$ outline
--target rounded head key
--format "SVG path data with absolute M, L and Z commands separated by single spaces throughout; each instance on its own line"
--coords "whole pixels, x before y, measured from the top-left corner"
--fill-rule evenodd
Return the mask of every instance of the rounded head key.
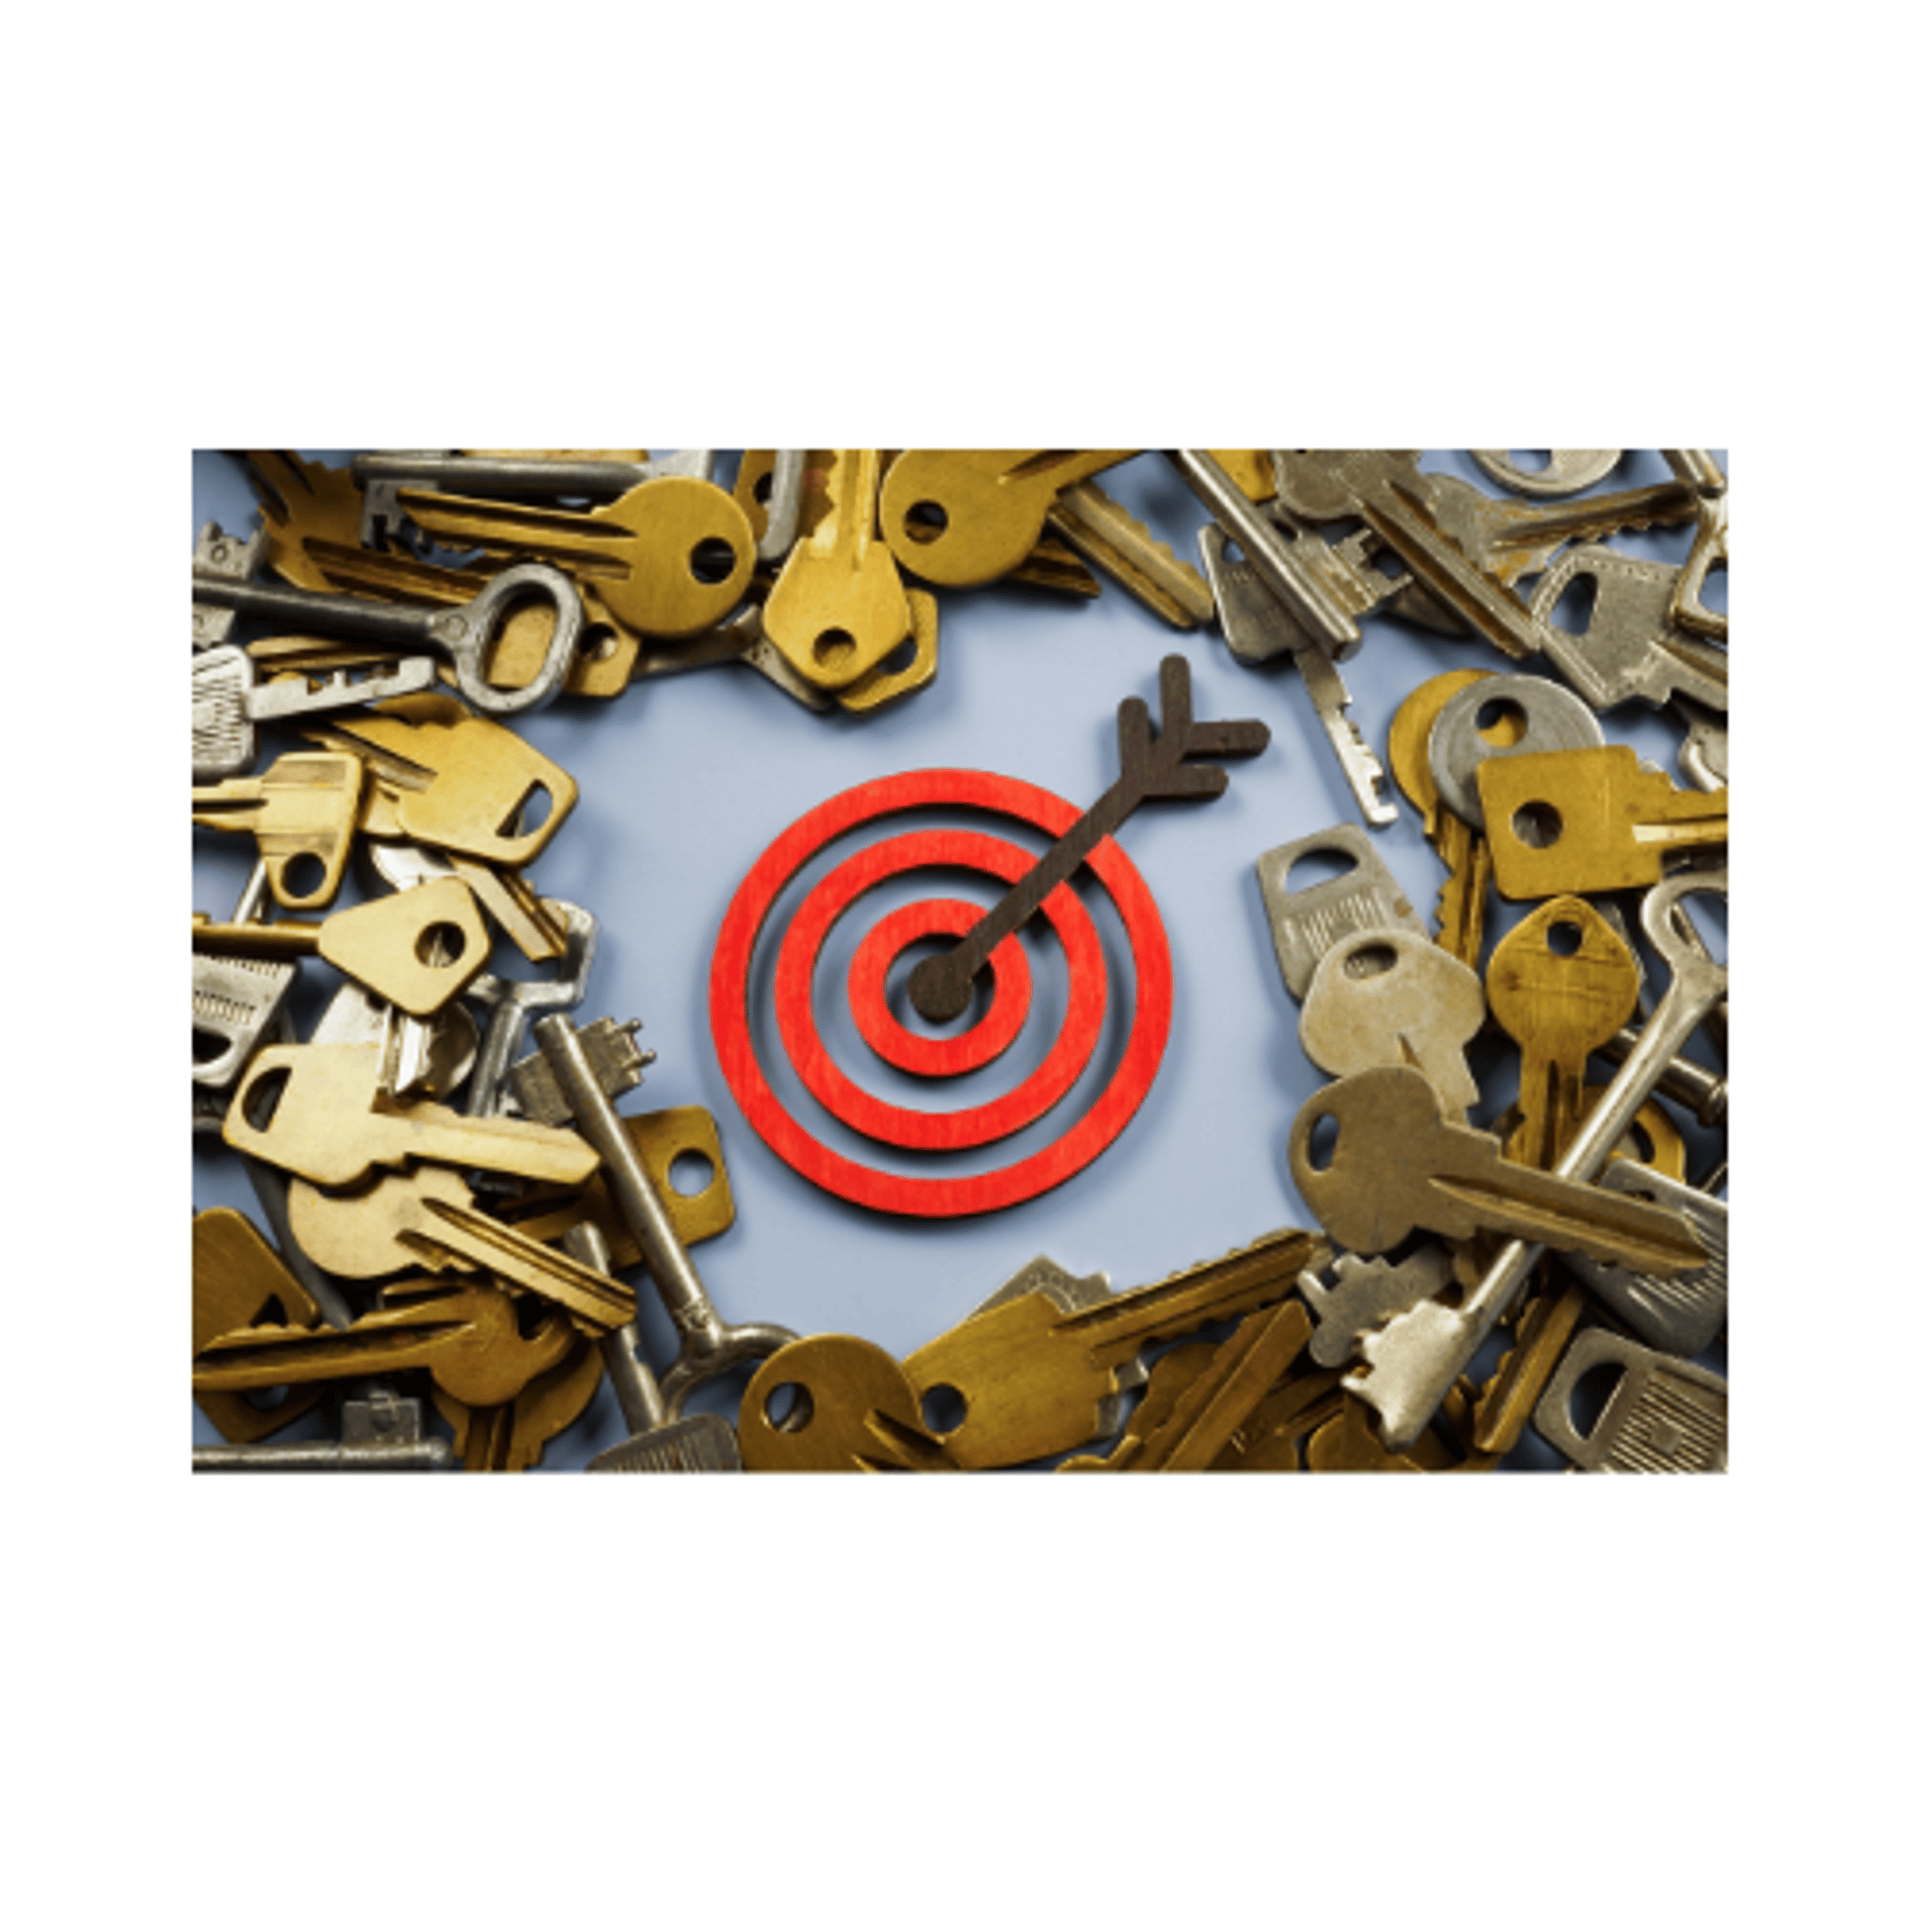
M 951 1466 L 939 1442 L 926 1432 L 920 1420 L 918 1399 L 897 1362 L 881 1348 L 853 1336 L 819 1335 L 794 1342 L 768 1360 L 749 1381 L 739 1415 L 740 1452 L 747 1471 L 854 1471 L 937 1470 Z M 780 1413 L 773 1411 L 773 1395 L 787 1388 Z
M 1534 674 L 1492 675 L 1464 688 L 1442 707 L 1433 724 L 1429 756 L 1436 790 L 1447 807 L 1471 826 L 1484 832 L 1485 820 L 1478 787 L 1478 770 L 1486 760 L 1605 745 L 1601 724 L 1586 703 L 1565 688 Z

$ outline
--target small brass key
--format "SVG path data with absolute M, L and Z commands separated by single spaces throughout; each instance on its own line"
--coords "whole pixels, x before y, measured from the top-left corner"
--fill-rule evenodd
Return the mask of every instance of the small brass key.
M 285 753 L 256 778 L 227 780 L 212 788 L 193 788 L 193 823 L 225 832 L 254 833 L 272 893 L 281 906 L 292 909 L 329 904 L 338 892 L 360 810 L 366 778 L 365 770 L 350 754 L 330 753 Z M 305 859 L 317 864 L 318 877 L 312 886 L 298 891 L 290 883 L 290 869 Z
M 946 1446 L 922 1427 L 915 1393 L 894 1358 L 869 1342 L 845 1335 L 821 1335 L 798 1340 L 772 1355 L 751 1378 L 742 1402 L 739 1429 L 740 1452 L 747 1471 L 867 1472 L 950 1471 L 957 1465 Z M 789 1406 L 777 1419 L 770 1403 L 779 1390 L 786 1388 Z

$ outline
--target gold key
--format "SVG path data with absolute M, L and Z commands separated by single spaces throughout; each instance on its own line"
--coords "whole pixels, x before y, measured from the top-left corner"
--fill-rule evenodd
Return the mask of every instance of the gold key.
M 1472 1433 L 1475 1452 L 1504 1456 L 1517 1444 L 1564 1351 L 1580 1327 L 1588 1296 L 1572 1275 L 1557 1267 L 1543 1289 L 1528 1303 L 1516 1327 L 1514 1346 L 1503 1356 L 1474 1407 Z
M 566 1320 L 553 1315 L 531 1336 L 522 1335 L 513 1302 L 486 1282 L 451 1284 L 436 1280 L 398 1282 L 386 1290 L 387 1306 L 363 1316 L 348 1329 L 260 1327 L 237 1331 L 212 1342 L 194 1361 L 194 1388 L 240 1392 L 423 1368 L 443 1387 L 470 1406 L 496 1405 L 515 1398 L 539 1372 L 553 1365 L 577 1336 Z
M 464 1470 L 471 1472 L 522 1472 L 538 1464 L 547 1442 L 573 1424 L 589 1406 L 604 1374 L 599 1346 L 591 1340 L 578 1336 L 569 1350 L 553 1365 L 538 1375 L 512 1400 L 492 1407 L 471 1407 L 437 1384 L 431 1389 L 435 1407 L 452 1427 L 454 1451 L 460 1455 Z
M 1500 1025 L 1521 1048 L 1520 1125 L 1506 1143 L 1506 1157 L 1534 1169 L 1554 1167 L 1578 1130 L 1587 1063 L 1591 1054 L 1632 1018 L 1638 1001 L 1639 971 L 1631 950 L 1604 918 L 1584 900 L 1570 895 L 1549 902 L 1515 927 L 1494 951 L 1487 964 L 1487 1005 Z
M 330 915 L 324 922 L 263 922 L 215 923 L 193 917 L 194 951 L 274 959 L 314 953 L 381 998 L 420 1018 L 431 1016 L 452 1001 L 485 967 L 492 946 L 470 890 L 463 880 L 450 876 Z
M 882 455 L 876 450 L 841 450 L 831 474 L 828 510 L 811 536 L 793 546 L 767 599 L 762 622 L 769 640 L 805 680 L 830 690 L 846 687 L 877 667 L 911 633 L 912 621 L 895 556 L 874 534 Z
M 978 586 L 1005 575 L 1027 558 L 1041 537 L 1049 513 L 1062 490 L 1135 456 L 1131 452 L 1002 451 L 903 451 L 889 471 L 880 496 L 880 531 L 890 549 L 908 569 L 939 586 Z
M 923 1397 L 943 1386 L 957 1395 L 964 1410 L 960 1423 L 943 1437 L 947 1453 L 964 1470 L 990 1469 L 1048 1457 L 1084 1445 L 1099 1435 L 1101 1401 L 1119 1390 L 1115 1370 L 1150 1342 L 1173 1339 L 1206 1323 L 1271 1305 L 1288 1293 L 1319 1242 L 1315 1236 L 1287 1229 L 1246 1248 L 1069 1315 L 1041 1294 L 1029 1294 L 966 1320 L 906 1358 L 903 1371 L 915 1394 Z
M 1652 887 L 1663 879 L 1665 854 L 1728 845 L 1729 793 L 1678 789 L 1665 774 L 1644 770 L 1631 746 L 1583 748 L 1489 760 L 1478 771 L 1496 885 L 1507 900 Z
M 956 1464 L 943 1444 L 921 1426 L 916 1396 L 895 1360 L 877 1346 L 851 1336 L 821 1335 L 795 1341 L 771 1356 L 754 1374 L 743 1397 L 739 1419 L 739 1450 L 746 1471 L 868 1472 L 951 1471 Z M 789 1407 L 776 1418 L 773 1396 L 784 1388 Z
M 301 1178 L 289 1182 L 288 1217 L 299 1245 L 323 1270 L 347 1279 L 385 1278 L 417 1263 L 438 1270 L 480 1271 L 564 1310 L 585 1334 L 597 1338 L 634 1318 L 633 1288 L 478 1210 L 461 1174 L 452 1167 L 427 1164 L 406 1175 L 387 1174 L 348 1194 L 324 1192 Z
M 1214 596 L 1207 578 L 1198 568 L 1183 560 L 1091 479 L 1065 487 L 1047 513 L 1047 524 L 1161 619 L 1180 630 L 1192 629 L 1213 619 Z
M 251 1221 L 233 1209 L 215 1208 L 195 1213 L 192 1232 L 192 1337 L 195 1356 L 221 1335 L 259 1323 L 313 1328 L 322 1322 L 320 1307 Z M 290 1389 L 281 1403 L 270 1410 L 255 1408 L 238 1392 L 208 1392 L 196 1396 L 199 1405 L 227 1441 L 249 1443 L 267 1438 L 315 1406 L 324 1390 L 316 1385 Z
M 338 892 L 361 807 L 367 774 L 352 754 L 328 753 L 285 753 L 260 775 L 193 789 L 193 823 L 228 832 L 254 833 L 275 900 L 288 909 L 329 904 Z M 289 880 L 296 863 L 310 863 L 319 876 L 310 886 L 296 890 Z
M 525 504 L 458 497 L 404 488 L 396 496 L 410 519 L 444 543 L 464 543 L 565 564 L 615 618 L 642 634 L 664 639 L 685 638 L 715 625 L 737 607 L 752 577 L 756 544 L 746 515 L 729 494 L 706 480 L 667 475 L 638 485 L 606 505 L 582 513 Z
M 599 1168 L 599 1154 L 573 1131 L 504 1118 L 473 1118 L 428 1100 L 399 1101 L 381 1092 L 382 1047 L 363 1045 L 279 1045 L 263 1048 L 250 1063 L 223 1121 L 222 1136 L 229 1145 L 323 1186 L 350 1186 L 378 1166 L 400 1168 L 417 1159 L 576 1184 Z
M 377 792 L 366 808 L 365 830 L 376 838 L 408 838 L 515 870 L 528 864 L 545 848 L 578 801 L 578 787 L 572 778 L 509 728 L 470 711 L 450 696 L 423 692 L 385 701 L 368 714 L 334 717 L 329 724 L 301 728 L 303 735 L 365 762 Z M 550 810 L 538 825 L 517 830 L 522 814 L 544 794 Z
M 310 542 L 323 541 L 357 549 L 365 496 L 350 470 L 307 461 L 291 451 L 251 451 L 241 454 L 245 476 L 260 506 L 267 537 L 266 557 L 271 569 L 289 584 L 316 591 L 334 591 L 335 585 L 309 550 Z

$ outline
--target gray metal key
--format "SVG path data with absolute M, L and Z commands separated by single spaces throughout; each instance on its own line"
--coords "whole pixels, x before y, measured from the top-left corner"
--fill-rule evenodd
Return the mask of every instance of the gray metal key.
M 1255 864 L 1276 954 L 1288 993 L 1304 1002 L 1319 961 L 1329 949 L 1353 932 L 1379 928 L 1401 929 L 1427 936 L 1423 922 L 1362 829 L 1351 824 L 1341 824 L 1303 837 L 1260 855 Z M 1348 870 L 1294 892 L 1286 885 L 1293 868 L 1310 855 L 1328 855 L 1348 863 Z
M 1596 1184 L 1617 1191 L 1639 1195 L 1678 1212 L 1691 1221 L 1709 1256 L 1701 1273 L 1661 1279 L 1596 1264 L 1581 1254 L 1563 1256 L 1585 1286 L 1635 1333 L 1662 1352 L 1687 1359 L 1703 1351 L 1725 1327 L 1728 1307 L 1728 1208 L 1724 1201 L 1643 1165 L 1619 1159 L 1611 1161 Z
M 468 1086 L 464 1111 L 471 1117 L 487 1117 L 505 1112 L 507 1076 L 520 1052 L 527 1024 L 536 1010 L 557 1010 L 578 1006 L 586 992 L 596 949 L 598 923 L 594 914 L 572 903 L 552 899 L 547 904 L 565 918 L 568 928 L 565 947 L 552 978 L 530 981 L 502 979 L 482 972 L 465 991 L 490 1010 L 480 1049 Z
M 1430 735 L 1429 758 L 1437 793 L 1449 809 L 1478 831 L 1485 832 L 1485 821 L 1477 786 L 1477 771 L 1487 760 L 1605 745 L 1604 733 L 1594 713 L 1579 697 L 1553 682 L 1534 674 L 1497 674 L 1474 682 L 1449 699 L 1436 716 Z M 1519 739 L 1499 745 L 1480 730 L 1479 717 L 1495 704 L 1517 709 L 1523 726 Z
M 1606 1329 L 1592 1328 L 1575 1339 L 1531 1415 L 1536 1431 L 1583 1471 L 1605 1473 L 1719 1473 L 1727 1470 L 1727 1382 L 1712 1372 L 1654 1352 Z M 1598 1365 L 1621 1364 L 1625 1370 L 1589 1435 L 1580 1435 L 1571 1418 L 1572 1391 L 1580 1378 Z
M 446 1439 L 426 1436 L 421 1401 L 382 1394 L 344 1400 L 341 1407 L 340 1441 L 210 1446 L 193 1448 L 193 1471 L 415 1471 L 443 1469 L 452 1464 L 452 1451 Z
M 1682 569 L 1627 556 L 1596 542 L 1573 547 L 1542 574 L 1529 603 L 1549 637 L 1542 649 L 1586 701 L 1600 713 L 1631 700 L 1662 706 L 1679 693 L 1723 714 L 1728 704 L 1728 663 L 1725 651 L 1680 629 L 1669 616 Z M 1583 581 L 1591 584 L 1592 606 L 1579 632 L 1556 625 L 1551 616 L 1571 585 Z

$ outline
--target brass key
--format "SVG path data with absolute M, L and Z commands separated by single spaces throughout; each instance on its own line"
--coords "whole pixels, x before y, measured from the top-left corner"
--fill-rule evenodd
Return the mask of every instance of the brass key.
M 1212 620 L 1214 609 L 1213 588 L 1198 568 L 1179 558 L 1143 524 L 1110 497 L 1095 481 L 1087 480 L 1063 489 L 1047 513 L 1047 524 L 1134 597 L 1169 624 L 1185 631 Z
M 597 1343 L 577 1335 L 568 1350 L 509 1401 L 487 1407 L 471 1407 L 437 1384 L 431 1391 L 435 1407 L 453 1430 L 453 1447 L 467 1472 L 522 1472 L 537 1465 L 548 1441 L 573 1424 L 591 1403 L 605 1372 Z
M 194 1355 L 224 1334 L 261 1323 L 311 1328 L 322 1323 L 321 1308 L 249 1218 L 230 1208 L 214 1208 L 195 1213 L 192 1231 L 192 1334 Z M 205 1393 L 196 1397 L 203 1411 L 228 1442 L 255 1442 L 270 1436 L 315 1406 L 323 1390 L 317 1386 L 291 1389 L 279 1406 L 268 1410 L 253 1407 L 240 1393 Z
M 1728 844 L 1729 792 L 1679 790 L 1664 773 L 1646 771 L 1631 746 L 1585 748 L 1484 762 L 1478 771 L 1496 885 L 1507 900 L 1651 887 L 1662 881 L 1665 855 Z
M 1506 1157 L 1538 1170 L 1554 1165 L 1579 1128 L 1587 1058 L 1631 1018 L 1638 1002 L 1639 970 L 1631 949 L 1588 902 L 1571 896 L 1551 901 L 1513 929 L 1490 956 L 1487 968 L 1487 1000 L 1494 1017 L 1521 1048 L 1520 1125 L 1506 1143 Z
M 821 1335 L 795 1341 L 772 1355 L 754 1374 L 743 1397 L 739 1420 L 740 1452 L 746 1471 L 951 1471 L 956 1464 L 947 1447 L 922 1427 L 915 1394 L 894 1358 L 869 1342 L 845 1335 Z M 791 1406 L 777 1421 L 770 1409 L 772 1395 L 787 1388 Z
M 210 788 L 193 788 L 193 823 L 226 832 L 251 832 L 256 836 L 272 893 L 281 906 L 292 909 L 329 904 L 337 894 L 360 810 L 367 775 L 350 753 L 285 753 L 257 778 L 228 780 Z M 297 891 L 289 884 L 289 870 L 304 858 L 318 863 L 319 877 L 312 887 Z
M 901 565 L 937 585 L 975 587 L 1000 577 L 1017 567 L 1037 545 L 1055 502 L 1062 491 L 1134 456 L 1134 452 L 1023 451 L 903 451 L 887 474 L 879 502 L 879 530 Z
M 1393 1249 L 1417 1227 L 1461 1240 L 1482 1229 L 1522 1237 L 1530 1244 L 1590 1254 L 1604 1262 L 1670 1275 L 1702 1267 L 1707 1251 L 1690 1225 L 1662 1209 L 1508 1161 L 1494 1135 L 1446 1122 L 1431 1084 L 1415 1069 L 1387 1065 L 1338 1081 L 1312 1097 L 1297 1114 L 1290 1138 L 1290 1166 L 1298 1191 L 1335 1240 L 1360 1253 Z M 1316 1124 L 1327 1115 L 1337 1121 L 1337 1135 L 1325 1164 L 1316 1167 L 1309 1151 Z
M 906 1358 L 903 1372 L 921 1398 L 943 1386 L 958 1395 L 964 1409 L 960 1423 L 944 1435 L 946 1453 L 967 1471 L 1001 1467 L 1065 1452 L 1098 1437 L 1100 1401 L 1118 1390 L 1115 1370 L 1151 1342 L 1172 1339 L 1199 1326 L 1273 1304 L 1293 1289 L 1297 1275 L 1320 1243 L 1315 1236 L 1287 1229 L 1245 1248 L 1069 1316 L 1042 1295 L 1028 1295 L 963 1322 Z
M 483 1282 L 454 1285 L 436 1280 L 398 1282 L 385 1292 L 389 1305 L 361 1317 L 350 1329 L 262 1327 L 238 1331 L 212 1342 L 194 1361 L 194 1388 L 241 1392 L 425 1367 L 442 1387 L 470 1406 L 495 1405 L 514 1398 L 538 1374 L 555 1364 L 577 1336 L 565 1319 L 552 1315 L 531 1338 L 521 1334 L 514 1306 L 501 1291 Z
M 828 690 L 846 687 L 877 667 L 911 632 L 912 617 L 893 552 L 876 538 L 874 523 L 880 487 L 880 452 L 873 450 L 840 450 L 830 477 L 830 504 L 815 533 L 793 547 L 767 600 L 762 619 L 767 637 L 803 678 Z
M 620 622 L 646 635 L 669 640 L 693 635 L 722 621 L 739 603 L 752 577 L 756 545 L 745 514 L 728 493 L 704 480 L 672 476 L 653 479 L 599 508 L 581 512 L 404 489 L 396 496 L 410 519 L 441 542 L 515 551 L 567 564 Z

